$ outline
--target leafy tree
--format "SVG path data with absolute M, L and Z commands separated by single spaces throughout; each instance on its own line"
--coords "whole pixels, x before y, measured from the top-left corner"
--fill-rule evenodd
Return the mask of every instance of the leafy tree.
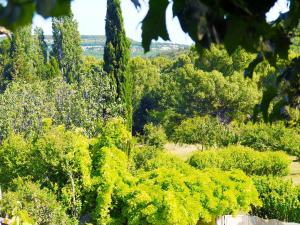
M 261 96 L 261 93 L 257 86 L 256 81 L 244 78 L 242 72 L 236 72 L 226 77 L 220 72 L 215 70 L 208 72 L 197 69 L 193 63 L 193 58 L 192 58 L 185 54 L 180 56 L 173 64 L 169 70 L 161 76 L 161 84 L 156 91 L 160 97 L 158 100 L 159 110 L 164 111 L 167 109 L 171 109 L 175 112 L 188 117 L 195 115 L 204 115 L 208 114 L 219 117 L 223 121 L 229 122 L 234 118 L 244 120 L 252 114 L 254 106 L 258 103 Z
M 1 173 L 5 173 L 1 179 L 6 189 L 10 186 L 13 179 L 20 177 L 27 177 L 52 190 L 67 209 L 71 216 L 77 218 L 81 210 L 83 203 L 84 196 L 82 194 L 88 191 L 92 185 L 91 178 L 91 158 L 89 152 L 89 140 L 78 131 L 67 131 L 63 126 L 51 127 L 51 120 L 43 120 L 43 132 L 32 138 L 25 138 L 21 135 L 11 134 L 5 139 L 0 147 L 0 157 L 5 168 Z
M 61 73 L 59 66 L 59 63 L 58 63 L 56 58 L 52 56 L 49 57 L 49 58 L 47 74 L 46 73 L 46 78 L 51 79 L 51 78 L 60 77 L 62 76 Z
M 78 24 L 74 19 L 72 13 L 70 16 L 66 16 L 57 18 L 53 18 L 52 22 L 53 36 L 52 56 L 56 57 L 63 77 L 68 83 L 71 83 L 80 80 L 79 74 L 81 62 L 82 49 L 80 45 L 81 41 L 80 38 L 80 34 L 78 30 Z
M 51 116 L 55 110 L 53 104 L 49 98 L 49 93 L 45 92 L 45 87 L 43 82 L 34 82 L 30 84 L 20 81 L 18 82 L 14 82 L 6 89 L 4 93 L 0 95 L 0 138 L 1 140 L 9 135 L 10 132 L 19 133 L 24 133 L 27 135 L 37 132 L 41 131 L 42 123 L 43 118 L 51 117 Z
M 108 120 L 103 123 L 105 124 L 100 124 L 103 126 L 99 126 L 98 131 L 99 134 L 96 141 L 92 151 L 93 161 L 97 163 L 98 162 L 99 154 L 98 150 L 104 147 L 106 147 L 110 148 L 114 147 L 125 152 L 128 156 L 129 154 L 133 144 L 133 138 L 131 134 L 128 130 L 125 122 L 122 118 L 116 117 Z
M 82 75 L 81 85 L 68 84 L 59 77 L 54 79 L 32 82 L 34 83 L 25 83 L 21 81 L 14 82 L 6 89 L 4 93 L 0 95 L 0 139 L 5 138 L 11 130 L 17 133 L 21 133 L 25 132 L 26 134 L 39 133 L 42 127 L 42 119 L 51 117 L 56 125 L 63 124 L 68 128 L 79 127 L 83 128 L 86 134 L 91 137 L 97 136 L 98 122 L 105 119 L 119 115 L 122 110 L 119 104 L 115 103 L 115 95 L 111 92 L 110 85 L 110 81 L 109 77 L 105 75 L 101 67 L 93 65 Z
M 220 122 L 218 118 L 214 118 L 207 116 L 203 117 L 196 117 L 190 118 L 183 120 L 179 126 L 175 128 L 174 133 L 172 137 L 175 141 L 180 143 L 195 144 L 201 144 L 203 148 L 210 147 L 227 145 L 235 141 L 234 133 L 233 133 L 225 126 Z
M 32 143 L 26 140 L 22 135 L 18 134 L 10 133 L 8 137 L 1 143 L 0 150 L 0 158 L 2 162 L 2 165 L 0 173 L 0 181 L 3 189 L 7 189 L 10 187 L 12 180 L 18 177 L 23 177 L 30 176 L 32 169 L 33 162 L 32 157 Z
M 129 65 L 129 70 L 133 77 L 133 97 L 132 95 L 133 103 L 133 107 L 134 111 L 138 109 L 142 98 L 153 90 L 158 87 L 160 79 L 160 70 L 158 66 L 153 64 L 150 59 L 146 59 L 139 57 L 135 58 L 131 58 Z M 159 61 L 156 58 L 152 60 L 154 60 Z
M 158 148 L 163 148 L 164 146 L 167 142 L 167 137 L 165 133 L 164 128 L 161 126 L 156 126 L 151 123 L 150 124 L 146 124 L 144 127 L 144 139 L 145 143 L 151 146 L 154 146 Z
M 128 70 L 128 66 L 130 54 L 129 47 L 130 47 L 130 43 L 126 36 L 123 21 L 121 9 L 120 2 L 119 0 L 108 0 L 107 3 L 106 26 L 105 25 L 106 35 L 106 42 L 104 50 L 104 70 L 110 75 L 112 84 L 112 90 L 116 91 L 117 95 L 116 97 L 121 100 L 121 102 L 124 106 L 125 113 L 125 117 L 127 120 L 129 129 L 131 130 L 132 124 L 132 79 L 131 74 Z

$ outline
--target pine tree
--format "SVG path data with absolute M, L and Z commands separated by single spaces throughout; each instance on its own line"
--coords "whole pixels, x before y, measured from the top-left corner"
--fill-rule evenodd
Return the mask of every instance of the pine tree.
M 106 34 L 106 42 L 104 50 L 104 69 L 111 77 L 112 82 L 111 86 L 116 92 L 117 99 L 120 99 L 124 107 L 124 111 L 130 130 L 132 126 L 132 79 L 130 74 L 127 69 L 130 56 L 130 43 L 126 36 L 124 27 L 121 8 L 119 0 L 107 0 L 107 5 L 106 24 L 105 28 Z
M 82 49 L 80 45 L 81 41 L 77 23 L 74 19 L 72 14 L 71 16 L 67 16 L 56 18 L 54 18 L 52 22 L 53 36 L 52 56 L 56 58 L 60 68 L 62 75 L 67 82 L 70 83 L 77 81 L 79 81 L 79 72 L 80 68 L 81 60 Z

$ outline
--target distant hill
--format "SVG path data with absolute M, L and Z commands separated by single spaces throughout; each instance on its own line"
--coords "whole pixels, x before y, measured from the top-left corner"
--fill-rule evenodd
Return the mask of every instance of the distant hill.
M 190 48 L 188 45 L 175 44 L 171 43 L 166 43 L 154 42 L 151 47 L 151 51 L 149 53 L 145 54 L 141 45 L 141 43 L 133 40 L 131 40 L 131 55 L 134 57 L 138 56 L 145 57 L 153 57 L 161 55 L 168 56 L 172 56 L 176 55 L 181 52 L 186 51 Z M 84 54 L 88 56 L 93 56 L 97 58 L 103 58 L 104 49 L 105 41 L 105 36 L 101 35 L 83 35 L 82 34 L 81 39 L 82 40 L 81 45 L 84 51 Z M 49 46 L 53 43 L 51 35 L 46 35 L 46 41 Z

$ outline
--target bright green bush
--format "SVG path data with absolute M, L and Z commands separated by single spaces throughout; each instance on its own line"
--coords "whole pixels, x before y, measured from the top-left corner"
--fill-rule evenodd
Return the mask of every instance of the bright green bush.
M 289 168 L 291 161 L 286 153 L 280 152 L 258 152 L 246 147 L 238 146 L 231 146 L 224 149 L 209 150 L 202 152 L 198 152 L 193 155 L 189 158 L 188 163 L 192 166 L 199 169 L 212 168 L 219 168 L 225 170 L 239 169 L 243 171 L 248 175 L 263 175 L 286 176 L 289 172 Z
M 4 188 L 9 188 L 13 179 L 20 177 L 29 177 L 31 180 L 39 182 L 44 187 L 46 187 L 55 193 L 57 197 L 66 207 L 71 215 L 77 217 L 82 207 L 84 197 L 83 193 L 91 188 L 92 183 L 91 178 L 91 159 L 89 151 L 89 139 L 83 135 L 80 130 L 66 130 L 64 126 L 52 126 L 50 121 L 45 121 L 42 133 L 33 137 L 24 138 L 23 136 L 11 133 L 3 142 L 0 146 L 0 156 L 2 167 L 0 171 L 1 181 Z
M 164 146 L 167 142 L 167 137 L 166 135 L 163 127 L 159 125 L 156 125 L 156 126 L 151 123 L 150 124 L 146 124 L 144 127 L 144 140 L 147 145 L 154 146 L 158 148 L 163 148 Z
M 158 155 L 158 154 L 162 153 L 162 150 L 157 148 L 153 146 L 149 146 L 145 145 L 146 146 L 135 146 L 131 154 L 131 161 L 130 165 L 132 172 L 134 172 L 145 167 L 149 161 L 157 157 Z
M 91 158 L 89 151 L 89 142 L 88 138 L 81 134 L 81 130 L 73 130 L 75 131 L 66 130 L 64 126 L 45 126 L 43 132 L 33 143 L 34 158 L 33 159 L 34 163 L 32 166 L 34 173 L 33 172 L 34 179 L 40 181 L 40 183 L 56 192 L 59 200 L 68 208 L 68 212 L 75 217 L 79 216 L 81 210 L 83 197 L 82 194 L 91 188 L 92 183 L 91 176 L 91 169 L 92 165 Z
M 99 184 L 97 191 L 98 195 L 97 200 L 97 206 L 94 214 L 98 224 L 122 224 L 126 223 L 134 225 L 144 224 L 179 225 L 183 225 L 196 224 L 198 220 L 210 221 L 214 217 L 230 213 L 237 213 L 243 211 L 248 212 L 251 205 L 260 205 L 258 195 L 251 180 L 243 172 L 239 171 L 224 172 L 219 170 L 214 170 L 200 171 L 193 168 L 176 158 L 169 156 L 165 153 L 160 153 L 150 159 L 152 166 L 139 169 L 134 177 L 127 172 L 128 163 L 125 153 L 115 148 L 107 148 L 105 147 L 100 150 L 102 156 L 99 162 L 98 178 Z M 158 159 L 162 160 L 158 163 L 156 163 Z
M 133 138 L 130 132 L 127 128 L 125 121 L 125 120 L 119 117 L 115 117 L 117 118 L 112 118 L 108 120 L 99 126 L 98 131 L 99 135 L 97 138 L 97 148 L 100 149 L 103 147 L 115 147 L 125 152 L 129 153 L 130 150 L 132 146 L 133 140 Z
M 33 158 L 32 143 L 26 140 L 22 135 L 18 135 L 10 133 L 6 139 L 5 139 L 0 146 L 0 159 L 1 163 L 0 176 L 0 183 L 4 188 L 8 188 L 12 180 L 19 177 L 29 176 L 32 172 Z
M 250 124 L 245 125 L 240 128 L 239 134 L 239 141 L 241 145 L 247 146 L 255 149 L 260 151 L 273 150 L 278 151 L 276 150 L 281 150 L 293 155 L 300 156 L 300 133 L 296 129 L 286 128 L 283 124 L 279 123 L 271 125 L 267 124 L 254 124 L 248 123 Z
M 72 225 L 77 223 L 71 220 L 67 215 L 64 208 L 57 202 L 55 195 L 45 188 L 41 189 L 39 185 L 31 182 L 25 181 L 21 179 L 17 179 L 11 186 L 9 191 L 5 192 L 0 202 L 1 207 L 1 211 L 5 212 L 12 216 L 18 216 L 22 219 L 26 213 L 31 221 L 35 222 L 31 224 L 42 225 L 55 225 L 59 224 Z
M 224 125 L 217 119 L 209 116 L 204 117 L 196 117 L 183 120 L 181 124 L 175 129 L 173 136 L 173 140 L 180 143 L 195 144 L 200 144 L 204 147 L 220 146 L 227 145 L 235 141 L 235 135 L 231 132 L 229 128 Z
M 254 177 L 253 179 L 260 198 L 262 202 L 262 207 L 252 207 L 251 214 L 262 218 L 273 219 L 277 219 L 282 221 L 293 222 L 300 222 L 300 188 L 293 185 L 291 181 L 285 180 L 281 178 L 269 177 Z
M 129 173 L 127 169 L 128 167 L 128 162 L 127 157 L 124 152 L 114 147 L 104 147 L 99 149 L 101 157 L 99 159 L 98 164 L 98 168 L 95 172 L 94 177 L 96 179 L 97 189 L 96 207 L 93 213 L 94 218 L 98 225 L 107 224 L 123 224 L 121 223 L 116 223 L 122 221 L 125 215 L 119 213 L 122 209 L 123 205 L 122 198 L 129 190 L 131 184 L 133 184 L 133 177 Z
M 181 225 L 196 224 L 198 220 L 209 221 L 218 216 L 232 213 L 234 214 L 243 211 L 248 212 L 250 204 L 259 205 L 259 202 L 256 191 L 251 180 L 240 171 L 228 172 L 223 172 L 216 170 L 202 172 L 190 169 L 189 174 L 184 174 L 174 168 L 163 167 L 158 169 L 139 174 L 137 184 L 129 194 L 125 197 L 126 201 L 126 205 L 124 208 L 124 212 L 128 217 L 129 224 L 142 224 Z

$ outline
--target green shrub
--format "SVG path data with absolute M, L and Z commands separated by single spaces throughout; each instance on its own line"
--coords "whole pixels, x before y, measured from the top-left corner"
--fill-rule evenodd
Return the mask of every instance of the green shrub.
M 240 171 L 224 172 L 217 170 L 205 171 L 201 172 L 190 168 L 189 174 L 182 173 L 174 168 L 162 167 L 158 169 L 140 173 L 136 184 L 126 197 L 126 204 L 123 210 L 123 214 L 127 215 L 129 224 L 136 224 L 183 225 L 196 224 L 199 220 L 210 221 L 215 217 L 231 213 L 245 212 L 249 211 L 249 204 L 259 205 L 257 193 L 252 182 L 245 174 Z
M 40 186 L 34 183 L 17 179 L 8 191 L 3 194 L 3 198 L 0 202 L 1 207 L 1 211 L 13 216 L 18 216 L 22 219 L 26 213 L 32 221 L 33 219 L 35 225 L 52 225 L 59 224 L 72 225 L 76 223 L 69 218 L 66 213 L 64 208 L 56 201 L 56 196 L 47 189 L 41 189 Z
M 262 218 L 271 219 L 277 219 L 282 221 L 295 222 L 300 222 L 300 188 L 293 185 L 291 181 L 287 181 L 277 177 L 253 177 L 254 183 L 259 194 L 259 197 L 263 203 L 261 207 L 252 207 L 252 210 L 251 214 Z
M 147 163 L 148 162 L 153 159 L 157 157 L 157 155 L 161 153 L 162 151 L 162 150 L 152 146 L 138 146 L 140 147 L 135 147 L 131 155 L 131 169 L 134 171 L 144 168 Z
M 217 170 L 198 171 L 182 161 L 174 157 L 169 156 L 165 153 L 159 153 L 148 161 L 148 166 L 137 171 L 136 176 L 130 175 L 126 169 L 128 166 L 127 158 L 124 152 L 115 148 L 105 148 L 100 149 L 102 158 L 99 161 L 98 172 L 97 205 L 94 215 L 99 224 L 126 224 L 137 225 L 141 224 L 166 225 L 183 225 L 196 224 L 198 220 L 211 221 L 214 217 L 230 213 L 237 213 L 241 211 L 248 212 L 250 209 L 250 205 L 260 205 L 257 192 L 253 184 L 252 180 L 241 171 L 235 171 L 225 172 Z
M 164 128 L 161 126 L 160 125 L 156 126 L 151 123 L 150 124 L 146 124 L 144 127 L 144 139 L 145 143 L 151 146 L 154 146 L 162 149 L 167 142 L 167 137 L 165 133 Z
M 104 147 L 99 150 L 101 156 L 98 161 L 97 169 L 94 174 L 96 176 L 94 177 L 97 187 L 96 191 L 97 193 L 96 204 L 96 208 L 94 209 L 93 216 L 97 223 L 98 224 L 114 224 L 117 220 L 121 220 L 123 216 L 120 212 L 123 206 L 122 197 L 128 193 L 131 184 L 133 184 L 133 177 L 129 173 L 127 169 L 128 167 L 128 162 L 126 154 L 122 151 L 114 147 Z
M 117 117 L 116 118 L 112 118 L 101 124 L 98 130 L 99 135 L 96 142 L 97 142 L 97 148 L 100 149 L 103 147 L 115 147 L 127 153 L 128 153 L 132 146 L 133 140 L 133 138 L 130 132 L 127 128 L 127 126 L 124 119 Z
M 238 146 L 231 146 L 224 149 L 209 150 L 202 152 L 198 152 L 191 156 L 188 161 L 190 165 L 199 169 L 212 168 L 219 168 L 225 170 L 239 169 L 243 171 L 248 175 L 265 175 L 284 176 L 288 175 L 289 171 L 289 166 L 291 162 L 289 158 L 285 153 L 281 152 L 258 152 L 253 150 L 249 148 Z
M 208 116 L 203 117 L 196 117 L 183 120 L 181 124 L 176 128 L 174 133 L 173 138 L 176 142 L 182 143 L 193 144 L 200 144 L 204 147 L 221 146 L 227 145 L 234 142 L 235 138 L 233 134 L 227 126 L 223 125 L 218 119 Z
M 255 149 L 260 151 L 273 150 L 278 151 L 276 150 L 281 150 L 293 155 L 300 156 L 300 134 L 296 129 L 286 128 L 283 124 L 279 123 L 271 125 L 267 124 L 252 124 L 250 123 L 240 128 L 239 139 L 241 145 L 247 146 Z
M 83 202 L 83 193 L 90 189 L 92 183 L 91 178 L 91 168 L 92 164 L 89 149 L 89 139 L 83 135 L 80 130 L 66 130 L 64 126 L 52 126 L 50 121 L 44 121 L 43 131 L 38 135 L 33 138 L 24 138 L 23 136 L 11 133 L 3 142 L 0 146 L 0 158 L 2 165 L 0 172 L 2 187 L 6 188 L 10 187 L 12 180 L 19 177 L 29 177 L 34 181 L 38 182 L 44 187 L 46 187 L 55 193 L 57 197 L 66 207 L 71 215 L 75 216 L 79 216 Z

